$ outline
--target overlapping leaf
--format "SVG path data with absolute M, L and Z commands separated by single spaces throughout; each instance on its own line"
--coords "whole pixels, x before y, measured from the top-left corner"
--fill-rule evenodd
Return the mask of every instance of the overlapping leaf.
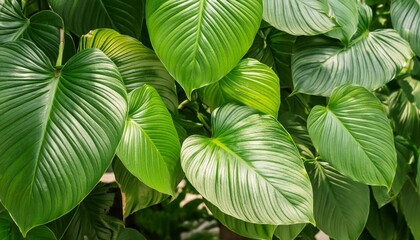
M 214 1 L 202 0 L 180 1 L 153 0 L 146 3 L 146 17 L 151 41 L 155 51 L 168 70 L 184 89 L 189 98 L 193 90 L 216 82 L 233 69 L 247 51 L 250 46 L 259 27 L 262 15 L 262 5 L 261 0 L 247 1 Z
M 386 205 L 385 207 L 379 208 L 375 201 L 371 201 L 371 206 L 369 212 L 369 216 L 367 224 L 366 222 L 366 227 L 371 235 L 376 239 L 386 240 L 390 240 L 399 239 L 396 235 L 397 231 L 397 226 L 395 219 L 397 219 L 394 208 L 390 205 Z
M 110 163 L 122 135 L 127 112 L 126 93 L 120 74 L 110 59 L 97 49 L 90 49 L 83 51 L 71 58 L 61 70 L 55 70 L 46 55 L 32 43 L 26 40 L 22 40 L 0 47 L 0 133 L 0 199 L 24 234 L 34 227 L 58 218 L 72 209 L 92 190 Z
M 79 50 L 90 48 L 98 48 L 104 52 L 117 66 L 122 76 L 127 89 L 129 92 L 142 85 L 148 84 L 154 87 L 158 92 L 169 109 L 174 113 L 178 106 L 178 101 L 175 86 L 175 82 L 157 57 L 154 52 L 135 39 L 128 36 L 121 35 L 116 31 L 109 29 L 98 29 L 91 32 L 80 39 Z
M 199 90 L 203 97 L 203 102 L 209 105 L 210 107 L 215 108 L 225 103 L 232 102 L 237 102 L 251 107 L 273 116 L 273 117 L 277 117 L 280 104 L 280 90 L 279 79 L 272 69 L 254 59 L 243 59 L 232 71 L 217 82 Z
M 393 26 L 400 34 L 404 38 L 409 42 L 412 48 L 416 54 L 420 56 L 420 2 L 417 0 L 391 0 L 391 17 Z
M 420 218 L 419 220 L 420 212 L 420 195 L 411 184 L 409 181 L 407 181 L 401 192 L 400 196 L 401 208 L 406 220 L 409 227 L 415 239 L 420 239 Z
M 174 195 L 174 190 L 177 184 L 180 166 L 179 165 L 179 159 L 180 145 L 177 133 L 170 114 L 155 89 L 147 85 L 145 85 L 129 93 L 128 97 L 129 107 L 129 115 L 126 124 L 125 131 L 117 150 L 117 154 L 128 171 L 148 186 L 165 194 Z
M 100 28 L 113 28 L 123 34 L 129 35 L 136 38 L 140 38 L 141 29 L 144 16 L 144 4 L 143 0 L 92 0 L 88 1 L 82 0 L 68 0 L 64 1 L 60 0 L 48 0 L 49 3 L 54 12 L 58 13 L 62 17 L 67 28 L 79 36 L 88 33 L 90 30 Z
M 344 85 L 333 92 L 327 107 L 317 106 L 313 108 L 308 118 L 308 128 L 309 134 L 319 152 L 322 157 L 341 173 L 357 181 L 368 184 L 385 186 L 389 189 L 391 187 L 396 170 L 397 162 L 392 130 L 383 107 L 377 98 L 367 90 L 358 86 Z
M 198 191 L 210 202 L 223 212 L 238 219 L 252 223 L 276 225 L 313 222 L 312 209 L 312 191 L 309 180 L 300 158 L 299 153 L 291 137 L 275 119 L 268 115 L 263 115 L 249 107 L 227 104 L 215 110 L 212 117 L 212 138 L 196 135 L 191 136 L 184 141 L 181 152 L 181 163 L 187 178 Z
M 10 217 L 8 213 L 6 212 L 1 213 L 1 210 L 0 213 L 0 239 L 3 240 L 41 240 L 39 239 L 46 240 L 55 240 L 57 239 L 53 233 L 48 227 L 44 226 L 37 227 L 32 230 L 24 237 L 21 233 L 18 228 Z
M 293 225 L 279 225 L 276 229 L 274 235 L 280 240 L 285 240 L 296 239 L 296 238 L 302 231 L 305 228 L 306 224 L 295 224 Z
M 317 225 L 317 227 L 330 236 L 336 239 L 351 240 L 358 239 L 363 230 L 368 218 L 369 208 L 370 203 L 369 198 L 369 190 L 368 186 L 354 181 L 342 175 L 333 168 L 324 162 L 314 162 L 307 164 L 311 178 L 314 192 L 314 214 Z

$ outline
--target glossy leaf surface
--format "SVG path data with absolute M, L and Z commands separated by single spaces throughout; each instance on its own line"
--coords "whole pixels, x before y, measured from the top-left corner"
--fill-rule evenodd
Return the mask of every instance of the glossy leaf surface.
M 391 17 L 393 26 L 400 34 L 404 38 L 409 42 L 412 48 L 417 55 L 420 55 L 420 2 L 417 0 L 391 0 Z
M 187 178 L 199 193 L 223 212 L 238 219 L 252 223 L 277 225 L 284 224 L 304 223 L 313 221 L 312 208 L 312 192 L 310 183 L 297 149 L 291 137 L 273 117 L 261 114 L 257 111 L 245 106 L 239 106 L 232 104 L 227 104 L 215 110 L 212 116 L 212 138 L 196 135 L 191 136 L 184 141 L 181 152 L 181 163 Z M 271 199 L 276 199 L 275 203 Z

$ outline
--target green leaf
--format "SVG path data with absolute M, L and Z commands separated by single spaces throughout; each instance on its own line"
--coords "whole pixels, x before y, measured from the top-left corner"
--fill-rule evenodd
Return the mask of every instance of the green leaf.
M 4 211 L 5 211 L 4 207 L 1 203 L 0 201 L 0 213 Z
M 159 93 L 167 107 L 173 112 L 177 111 L 178 104 L 178 100 L 175 87 L 175 82 L 157 57 L 154 52 L 135 39 L 128 36 L 121 35 L 113 29 L 97 29 L 82 37 L 79 44 L 79 50 L 90 48 L 97 48 L 103 51 L 117 66 L 122 76 L 127 89 L 130 92 L 139 87 L 145 84 L 153 86 Z
M 357 0 L 348 0 L 344 1 L 340 0 L 328 0 L 328 4 L 329 4 L 332 17 L 337 23 L 340 27 L 329 32 L 325 35 L 341 40 L 346 46 L 350 41 L 350 40 L 357 30 L 358 24 L 358 7 Z
M 94 187 L 111 162 L 122 135 L 127 112 L 126 93 L 121 77 L 112 61 L 97 49 L 89 49 L 81 52 L 70 59 L 61 70 L 54 69 L 46 55 L 32 43 L 26 40 L 22 40 L 0 47 L 0 111 L 0 187 L 0 199 L 24 234 L 37 225 L 44 224 L 65 214 L 77 205 Z
M 369 217 L 367 222 L 366 227 L 371 235 L 376 239 L 387 240 L 391 240 L 398 239 L 396 235 L 397 233 L 397 228 L 395 223 L 398 216 L 396 216 L 395 211 L 392 205 L 387 205 L 379 209 L 375 201 L 371 201 L 371 205 L 369 213 Z
M 396 153 L 392 130 L 381 103 L 374 95 L 364 88 L 356 86 L 345 85 L 333 91 L 327 107 L 317 106 L 313 108 L 308 118 L 308 128 L 309 134 L 315 146 L 322 157 L 341 173 L 351 178 L 356 181 L 372 185 L 378 185 L 385 186 L 389 189 L 392 184 L 397 165 Z
M 267 114 L 277 117 L 280 104 L 280 90 L 279 79 L 272 69 L 254 59 L 244 59 L 229 73 L 219 81 L 213 84 L 200 89 L 203 98 L 203 102 L 214 109 L 225 103 L 232 102 L 237 102 L 249 106 Z
M 420 199 L 420 195 L 411 184 L 410 181 L 407 181 L 400 194 L 401 208 L 406 220 L 409 227 L 413 235 L 416 240 L 420 239 L 420 203 L 419 205 Z
M 418 24 L 420 21 L 420 0 L 391 0 L 391 18 L 393 26 L 400 34 L 403 38 L 407 40 L 410 44 L 415 53 L 420 56 L 420 24 Z
M 251 45 L 259 27 L 262 15 L 262 0 L 229 2 L 223 1 L 194 0 L 185 2 L 181 1 L 154 0 L 146 2 L 146 20 L 152 45 L 161 60 L 168 70 L 184 89 L 189 99 L 192 91 L 215 82 L 230 72 L 245 54 Z
M 325 38 L 302 38 L 297 41 L 295 47 L 296 52 L 292 60 L 292 66 L 294 86 L 294 91 L 312 95 L 329 96 L 336 87 L 346 84 L 360 85 L 370 90 L 374 90 L 384 85 L 396 76 L 412 57 L 412 52 L 408 43 L 398 35 L 397 31 L 390 29 L 383 29 L 370 32 L 366 32 L 352 42 L 349 47 L 344 47 L 341 43 Z
M 160 192 L 170 195 L 175 195 L 174 189 L 178 183 L 178 178 L 179 168 L 177 168 L 179 160 L 180 145 L 177 133 L 170 114 L 155 89 L 147 85 L 145 85 L 129 93 L 128 98 L 129 108 L 129 112 L 124 133 L 117 150 L 117 154 L 128 171 L 148 186 Z
M 123 197 L 123 212 L 124 218 L 128 217 L 131 214 L 140 210 L 159 203 L 168 198 L 168 195 L 163 194 L 147 186 L 130 173 L 124 166 L 119 159 L 114 160 L 113 168 L 115 175 L 117 181 L 120 186 Z
M 325 162 L 312 161 L 314 162 L 307 162 L 308 171 L 311 178 L 314 194 L 314 214 L 317 225 L 317 227 L 330 236 L 336 239 L 358 239 L 364 228 L 368 218 L 369 208 L 370 203 L 369 198 L 370 193 L 368 186 L 354 181 L 342 175 Z
M 114 217 L 107 215 L 110 208 L 114 202 L 114 193 L 112 192 L 112 188 L 116 188 L 115 184 L 108 184 L 99 183 L 95 188 L 71 214 L 73 215 L 69 225 L 62 234 L 62 240 L 82 240 L 86 239 L 109 240 L 116 240 L 120 231 L 124 226 L 122 221 Z
M 21 233 L 18 228 L 10 217 L 7 211 L 3 211 L 5 212 L 0 212 L 0 239 L 3 240 L 41 240 L 39 239 L 46 240 L 55 240 L 57 239 L 49 228 L 45 226 L 40 226 L 33 229 L 24 237 Z
M 263 4 L 264 8 L 263 15 L 264 20 L 271 24 L 273 26 L 280 30 L 296 36 L 303 35 L 316 35 L 328 32 L 337 26 L 330 14 L 330 10 L 328 5 L 328 1 L 306 0 L 263 0 Z
M 241 220 L 252 223 L 277 225 L 313 222 L 312 207 L 312 191 L 307 174 L 300 159 L 299 153 L 291 137 L 280 124 L 271 115 L 264 115 L 253 109 L 246 106 L 239 106 L 232 104 L 227 104 L 215 110 L 212 116 L 212 138 L 196 135 L 191 136 L 184 141 L 181 152 L 181 163 L 187 178 L 199 193 L 224 213 Z
M 64 28 L 63 21 L 59 15 L 51 11 L 42 11 L 35 14 L 28 19 L 23 15 L 22 10 L 17 0 L 3 0 L 0 4 L 0 22 L 2 23 L 0 27 L 0 44 L 14 41 L 23 38 L 34 42 L 49 58 L 52 63 L 57 60 L 59 45 L 59 28 Z
M 305 228 L 306 224 L 296 224 L 292 225 L 281 225 L 276 228 L 274 235 L 280 240 L 286 240 L 295 239 L 302 231 Z
M 206 205 L 216 219 L 218 220 L 225 226 L 232 231 L 238 234 L 247 238 L 256 239 L 267 239 L 271 240 L 276 229 L 276 225 L 270 225 L 256 224 L 243 221 L 235 218 L 226 214 L 221 211 L 215 206 L 209 202 L 205 201 Z
M 48 0 L 49 3 L 53 11 L 59 14 L 63 19 L 66 27 L 77 35 L 80 36 L 89 32 L 90 30 L 100 28 L 112 28 L 123 34 L 129 35 L 135 38 L 139 38 L 140 37 L 143 20 L 144 4 L 144 0 L 92 0 L 88 1 L 80 0 L 69 0 L 65 1 L 59 0 Z
M 118 240 L 146 240 L 146 238 L 136 230 L 131 228 L 124 228 L 120 233 L 118 237 Z

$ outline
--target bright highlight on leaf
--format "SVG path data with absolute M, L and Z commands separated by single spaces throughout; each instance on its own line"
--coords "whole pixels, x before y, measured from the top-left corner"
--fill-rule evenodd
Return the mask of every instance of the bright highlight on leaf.
M 409 42 L 414 52 L 418 55 L 420 55 L 420 1 L 418 0 L 391 0 L 391 17 L 393 26 L 400 34 L 404 38 Z
M 245 1 L 225 1 L 203 0 L 177 1 L 155 0 L 146 2 L 146 18 L 151 42 L 157 54 L 168 70 L 184 89 L 189 99 L 193 90 L 214 83 L 231 71 L 245 54 L 251 45 L 258 30 L 262 16 L 262 5 L 261 0 Z
M 333 91 L 327 107 L 317 106 L 313 108 L 308 118 L 308 130 L 311 138 L 320 155 L 336 169 L 343 174 L 359 182 L 371 185 L 378 185 L 385 186 L 389 189 L 391 187 L 396 170 L 397 162 L 392 130 L 383 107 L 377 98 L 365 88 L 356 86 L 345 85 Z
M 224 213 L 238 219 L 252 223 L 276 225 L 313 222 L 312 205 L 312 191 L 308 177 L 301 160 L 296 146 L 291 137 L 276 119 L 268 115 L 264 115 L 253 109 L 246 106 L 239 106 L 232 104 L 227 104 L 215 110 L 212 117 L 212 138 L 196 135 L 191 136 L 184 141 L 181 152 L 181 163 L 187 178 L 200 194 Z

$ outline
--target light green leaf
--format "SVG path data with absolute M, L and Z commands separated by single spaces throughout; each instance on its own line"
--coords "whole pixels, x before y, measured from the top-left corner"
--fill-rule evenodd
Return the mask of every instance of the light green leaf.
M 39 239 L 46 240 L 55 240 L 57 239 L 49 228 L 45 226 L 40 226 L 33 229 L 24 237 L 21 233 L 18 228 L 10 217 L 7 211 L 5 211 L 0 213 L 0 239 L 3 240 L 41 240 Z
M 420 203 L 419 205 L 420 199 L 420 195 L 411 184 L 410 181 L 407 181 L 400 194 L 400 198 L 401 208 L 406 220 L 409 227 L 413 235 L 415 240 L 420 240 Z
M 171 195 L 175 194 L 174 190 L 178 182 L 178 178 L 179 168 L 177 167 L 179 160 L 180 145 L 177 133 L 170 114 L 155 89 L 147 85 L 145 85 L 129 93 L 128 98 L 129 108 L 129 112 L 124 133 L 117 150 L 117 154 L 128 171 L 148 186 L 163 193 Z
M 305 228 L 306 224 L 296 224 L 292 225 L 281 225 L 276 228 L 274 235 L 280 240 L 288 240 L 295 239 L 302 231 Z
M 126 93 L 120 74 L 110 59 L 97 49 L 89 49 L 81 52 L 70 59 L 60 70 L 54 69 L 46 55 L 30 41 L 20 40 L 0 47 L 0 113 L 0 187 L 0 199 L 24 234 L 36 226 L 44 224 L 65 214 L 77 205 L 94 187 L 111 162 L 122 135 L 127 112 Z
M 203 98 L 203 102 L 214 109 L 225 103 L 232 102 L 237 102 L 249 106 L 267 114 L 277 117 L 280 104 L 280 90 L 279 79 L 272 69 L 254 59 L 244 59 L 229 73 L 220 80 L 213 84 L 200 89 Z
M 336 22 L 332 18 L 327 0 L 318 1 L 316 0 L 263 0 L 263 4 L 264 8 L 263 15 L 264 20 L 271 24 L 273 26 L 280 30 L 296 36 L 303 35 L 316 35 L 328 32 L 337 26 Z
M 398 217 L 392 205 L 387 205 L 379 209 L 375 201 L 371 201 L 371 206 L 369 212 L 369 217 L 367 222 L 366 227 L 371 235 L 376 239 L 387 240 L 391 240 L 398 239 L 397 234 L 397 228 L 395 222 Z
M 350 46 L 346 48 L 338 42 L 330 39 L 317 37 L 315 38 L 302 38 L 298 40 L 295 46 L 296 51 L 292 61 L 292 66 L 294 86 L 294 91 L 312 95 L 330 96 L 334 88 L 347 84 L 360 85 L 370 90 L 374 90 L 384 85 L 391 80 L 405 67 L 413 55 L 409 45 L 405 40 L 401 38 L 395 30 L 389 29 L 382 29 L 371 32 L 366 32 L 352 42 Z
M 256 239 L 265 239 L 272 240 L 273 236 L 276 226 L 274 225 L 270 225 L 256 224 L 247 222 L 237 219 L 222 212 L 215 206 L 209 202 L 205 201 L 206 205 L 216 219 L 225 226 L 232 231 L 238 234 L 247 238 Z
M 118 237 L 118 240 L 146 240 L 146 238 L 136 230 L 131 228 L 124 228 L 120 233 Z
M 362 87 L 345 85 L 333 91 L 327 107 L 317 106 L 313 108 L 308 118 L 308 128 L 309 134 L 315 146 L 322 157 L 341 173 L 351 178 L 356 181 L 372 185 L 386 186 L 389 190 L 392 184 L 397 165 L 396 153 L 392 130 L 383 108 L 379 100 L 371 93 Z
M 212 138 L 196 135 L 191 136 L 184 141 L 181 152 L 181 163 L 187 178 L 199 193 L 223 212 L 235 218 L 252 223 L 277 225 L 313 222 L 312 207 L 312 191 L 307 174 L 300 159 L 299 153 L 291 137 L 277 121 L 269 115 L 264 115 L 253 109 L 246 106 L 239 106 L 232 104 L 227 104 L 215 110 L 212 116 Z
M 60 0 L 48 0 L 49 3 L 53 11 L 59 14 L 63 19 L 66 27 L 77 35 L 80 36 L 89 32 L 90 30 L 100 28 L 112 28 L 123 34 L 129 35 L 135 38 L 139 38 L 140 37 L 143 20 L 144 4 L 143 0 L 91 0 L 87 1 L 83 0 L 68 0 L 64 1 Z
M 370 201 L 369 200 L 370 191 L 368 186 L 354 181 L 342 175 L 325 162 L 320 162 L 315 161 L 311 162 L 307 162 L 307 168 L 310 175 L 314 193 L 314 215 L 318 228 L 334 239 L 347 240 L 358 239 L 364 228 L 368 218 Z
M 131 214 L 140 210 L 159 203 L 168 198 L 168 195 L 159 192 L 147 186 L 130 173 L 124 166 L 118 158 L 114 160 L 113 168 L 115 175 L 117 181 L 120 186 L 123 197 L 123 214 L 124 218 L 128 217 Z
M 135 39 L 128 36 L 121 35 L 114 30 L 108 29 L 97 29 L 82 37 L 79 44 L 79 51 L 88 48 L 97 48 L 103 51 L 117 66 L 121 74 L 127 89 L 129 92 L 145 84 L 153 86 L 159 93 L 167 107 L 173 112 L 177 111 L 178 104 L 178 100 L 175 87 L 175 82 L 157 57 L 154 52 Z
M 325 35 L 341 40 L 346 46 L 350 41 L 350 40 L 357 30 L 358 24 L 358 7 L 357 0 L 348 0 L 344 1 L 340 0 L 327 0 L 330 7 L 330 13 L 340 27 L 329 32 Z
M 262 5 L 261 0 L 245 1 L 214 1 L 202 0 L 180 1 L 155 0 L 146 2 L 146 20 L 152 45 L 161 60 L 168 70 L 184 89 L 189 99 L 193 90 L 216 82 L 231 71 L 245 54 L 251 45 L 259 27 L 262 15 Z
M 391 18 L 393 26 L 400 34 L 403 38 L 407 40 L 410 44 L 415 53 L 420 56 L 420 2 L 419 0 L 391 0 Z

